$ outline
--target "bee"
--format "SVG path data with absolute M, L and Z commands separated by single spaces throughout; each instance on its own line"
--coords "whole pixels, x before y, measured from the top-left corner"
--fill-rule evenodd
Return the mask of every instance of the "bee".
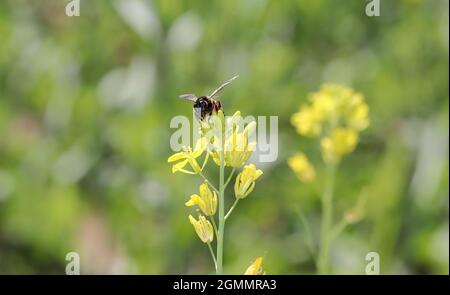
M 194 103 L 193 107 L 195 115 L 199 121 L 203 121 L 217 111 L 222 110 L 222 106 L 220 101 L 215 99 L 216 95 L 221 92 L 224 88 L 239 76 L 238 74 L 225 82 L 213 91 L 210 95 L 197 97 L 195 94 L 184 94 L 179 96 L 179 98 L 191 101 Z

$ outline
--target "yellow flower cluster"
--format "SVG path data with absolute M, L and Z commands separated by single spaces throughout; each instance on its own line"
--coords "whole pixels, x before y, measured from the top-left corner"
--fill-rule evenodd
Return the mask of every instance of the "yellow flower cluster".
M 355 148 L 358 142 L 359 132 L 368 127 L 369 123 L 369 109 L 361 94 L 348 87 L 334 84 L 324 84 L 318 92 L 314 92 L 309 95 L 309 103 L 301 106 L 298 112 L 291 117 L 291 122 L 295 127 L 298 133 L 304 136 L 321 138 L 321 145 L 323 158 L 328 163 L 337 163 L 346 154 L 351 153 Z M 298 156 L 290 161 L 294 170 L 298 175 L 301 166 L 308 166 L 302 164 L 302 160 Z M 293 166 L 298 167 L 295 170 Z M 304 180 L 305 176 L 300 178 Z
M 342 221 L 333 226 L 333 185 L 336 172 L 336 168 L 342 157 L 354 151 L 358 143 L 360 132 L 369 126 L 369 108 L 361 94 L 348 87 L 334 84 L 325 84 L 316 92 L 310 94 L 308 103 L 301 106 L 299 110 L 291 118 L 291 122 L 300 135 L 319 138 L 322 156 L 327 167 L 322 198 L 322 215 L 320 239 L 317 261 L 317 270 L 323 274 L 328 273 L 330 242 L 349 224 L 356 223 L 365 216 L 361 206 L 357 206 L 346 213 Z M 316 175 L 314 166 L 310 162 L 305 154 L 299 152 L 288 159 L 288 164 L 302 182 L 309 182 L 314 180 Z
M 180 172 L 188 174 L 198 174 L 206 180 L 200 185 L 198 194 L 192 194 L 185 205 L 189 207 L 198 206 L 199 212 L 198 220 L 189 214 L 189 219 L 201 241 L 207 244 L 213 253 L 210 243 L 214 240 L 214 234 L 219 235 L 215 222 L 214 216 L 218 210 L 219 198 L 224 198 L 223 193 L 227 184 L 231 180 L 236 168 L 243 167 L 242 171 L 236 176 L 234 188 L 236 201 L 226 215 L 222 215 L 222 223 L 230 214 L 236 205 L 237 201 L 246 197 L 254 190 L 256 180 L 264 173 L 253 164 L 244 166 L 256 148 L 256 141 L 250 139 L 256 130 L 256 122 L 253 121 L 244 126 L 240 112 L 236 112 L 232 117 L 226 119 L 221 111 L 210 117 L 207 121 L 201 122 L 200 131 L 201 136 L 196 143 L 194 148 L 187 147 L 182 151 L 174 154 L 168 158 L 168 162 L 172 164 L 172 173 Z M 226 166 L 233 168 L 226 183 L 221 182 L 222 187 L 218 189 L 208 181 L 203 172 L 210 156 L 211 156 L 215 164 L 221 168 L 222 178 Z M 204 154 L 206 154 L 201 165 L 197 160 Z M 219 231 L 221 218 L 219 215 Z M 214 257 L 215 263 L 219 262 Z
M 248 160 L 256 147 L 256 141 L 253 140 L 249 142 L 249 137 L 252 136 L 256 129 L 256 122 L 252 121 L 245 127 L 243 131 L 240 131 L 239 126 L 235 124 L 236 118 L 240 117 L 240 112 L 238 111 L 226 122 L 227 127 L 225 131 L 225 139 L 223 147 L 224 151 L 225 166 L 236 168 L 243 166 Z M 213 144 L 216 148 L 211 151 L 211 155 L 215 163 L 219 166 L 221 161 L 220 154 L 221 147 L 219 138 L 214 137 Z

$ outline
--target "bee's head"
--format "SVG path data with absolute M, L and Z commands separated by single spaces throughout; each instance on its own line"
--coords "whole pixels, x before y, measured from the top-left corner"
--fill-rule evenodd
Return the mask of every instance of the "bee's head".
M 212 107 L 212 104 L 210 100 L 205 96 L 201 96 L 196 100 L 194 104 L 194 108 L 209 109 L 207 108 Z

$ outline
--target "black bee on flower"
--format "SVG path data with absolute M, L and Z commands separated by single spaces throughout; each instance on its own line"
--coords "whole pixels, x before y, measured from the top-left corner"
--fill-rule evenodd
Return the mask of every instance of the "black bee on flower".
M 194 112 L 198 120 L 202 121 L 209 116 L 218 111 L 223 109 L 220 101 L 214 97 L 221 92 L 226 86 L 236 79 L 240 75 L 236 75 L 230 79 L 225 82 L 213 91 L 210 95 L 197 97 L 195 94 L 183 94 L 179 96 L 182 99 L 188 100 L 193 102 L 194 104 L 193 106 Z

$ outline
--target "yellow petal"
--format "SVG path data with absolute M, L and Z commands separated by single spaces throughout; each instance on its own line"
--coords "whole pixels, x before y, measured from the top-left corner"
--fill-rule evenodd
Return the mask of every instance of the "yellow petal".
M 179 152 L 174 154 L 168 158 L 168 162 L 172 162 L 180 160 L 186 158 L 186 153 L 184 152 Z
M 193 152 L 192 155 L 195 158 L 199 157 L 204 151 L 205 150 L 207 146 L 207 142 L 206 138 L 202 137 L 198 139 Z
M 255 121 L 250 122 L 246 127 L 245 126 L 244 133 L 247 135 L 245 136 L 250 136 L 255 132 L 256 128 L 257 125 Z
M 239 173 L 235 180 L 234 191 L 235 189 L 235 194 L 236 198 L 239 198 L 240 194 L 241 194 L 239 188 L 241 176 L 243 174 Z
M 183 160 L 185 161 L 181 161 L 177 163 L 172 166 L 172 173 L 174 173 L 178 171 L 181 171 L 188 162 L 188 160 Z
M 263 258 L 262 257 L 258 257 L 247 269 L 244 274 L 245 275 L 260 275 L 264 274 L 264 271 L 262 267 L 263 262 Z
M 232 117 L 236 117 L 241 115 L 241 112 L 240 111 L 236 111 L 232 116 Z
M 200 196 L 203 198 L 207 197 L 210 193 L 211 195 L 211 190 L 209 188 L 207 183 L 202 183 L 200 186 L 199 190 L 200 192 Z
M 258 169 L 257 171 L 256 169 L 254 180 L 256 180 L 263 174 L 262 170 Z
M 202 201 L 200 197 L 201 196 L 199 196 L 195 194 L 194 194 L 190 196 L 190 200 L 185 203 L 185 205 L 189 207 L 192 206 L 199 205 Z
M 195 159 L 196 158 L 190 157 L 188 157 L 187 161 L 188 161 L 191 167 L 195 173 L 197 173 L 201 172 L 201 168 L 202 169 L 198 163 Z

